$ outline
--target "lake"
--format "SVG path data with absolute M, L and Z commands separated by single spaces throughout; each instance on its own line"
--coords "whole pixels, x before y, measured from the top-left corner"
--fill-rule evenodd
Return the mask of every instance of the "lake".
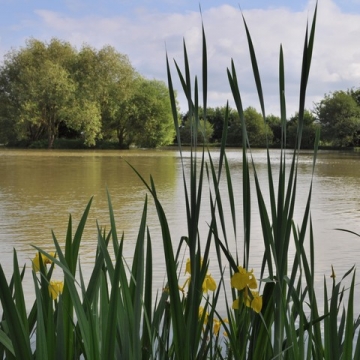
M 72 215 L 74 231 L 89 200 L 94 197 L 80 251 L 80 259 L 83 269 L 92 269 L 97 242 L 96 222 L 109 230 L 109 221 L 106 188 L 110 192 L 119 234 L 125 232 L 124 255 L 131 262 L 145 198 L 148 193 L 144 185 L 128 164 L 133 165 L 147 181 L 152 174 L 161 201 L 167 215 L 174 244 L 186 233 L 186 228 L 182 169 L 179 152 L 175 150 L 81 151 L 33 150 L 12 150 L 0 148 L 0 262 L 9 279 L 12 272 L 13 248 L 17 250 L 20 265 L 27 264 L 27 270 L 24 282 L 24 290 L 29 303 L 35 298 L 31 269 L 31 259 L 35 256 L 34 244 L 48 251 L 54 250 L 51 233 L 52 229 L 60 243 L 64 244 L 68 219 Z M 344 228 L 360 234 L 360 153 L 329 151 L 319 151 L 314 177 L 311 211 L 314 229 L 316 270 L 315 283 L 321 297 L 324 276 L 329 282 L 332 264 L 339 279 L 353 265 L 360 266 L 360 237 L 334 229 Z M 230 212 L 225 190 L 226 184 L 222 183 L 225 210 L 234 252 L 236 245 L 242 254 L 242 181 L 242 151 L 238 149 L 228 149 L 227 154 L 231 168 L 238 215 L 238 229 L 237 240 L 231 233 Z M 154 206 L 150 198 L 148 216 L 148 222 L 153 240 L 154 290 L 161 290 L 164 284 L 165 264 L 160 230 Z M 312 152 L 303 152 L 299 161 L 299 177 L 295 221 L 300 223 L 310 185 L 312 166 Z M 263 251 L 262 238 L 255 193 L 252 193 L 252 240 L 250 254 L 250 267 L 254 269 L 255 274 L 259 274 Z M 267 193 L 266 150 L 253 150 L 253 156 L 264 193 Z M 200 231 L 204 241 L 210 219 L 208 190 L 205 186 L 204 191 Z M 271 155 L 276 174 L 280 151 L 272 150 Z M 189 170 L 190 152 L 184 151 L 185 173 Z M 209 267 L 214 278 L 219 278 L 219 272 L 214 261 Z M 210 151 L 215 162 L 218 158 L 217 149 Z M 54 277 L 62 278 L 61 270 L 57 268 Z M 357 316 L 360 311 L 360 305 L 354 310 Z M 358 284 L 355 295 L 360 296 Z

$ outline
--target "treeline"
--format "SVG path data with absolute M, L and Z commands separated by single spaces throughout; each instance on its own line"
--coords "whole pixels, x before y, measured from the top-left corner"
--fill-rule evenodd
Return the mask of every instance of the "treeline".
M 140 147 L 155 147 L 171 144 L 176 140 L 167 86 L 161 81 L 146 79 L 135 70 L 127 57 L 108 45 L 99 51 L 85 44 L 79 51 L 68 43 L 54 38 L 48 44 L 34 39 L 27 40 L 25 47 L 7 53 L 0 68 L 0 144 L 12 146 L 53 147 L 55 141 L 65 140 L 63 147 L 69 146 L 68 140 L 73 139 L 82 146 L 87 146 L 127 148 L 133 145 Z M 310 110 L 305 111 L 303 121 L 302 148 L 309 148 L 313 146 L 317 128 L 321 131 L 321 145 L 339 147 L 360 146 L 360 89 L 351 89 L 346 91 L 338 91 L 328 94 Z M 244 110 L 244 116 L 251 147 L 265 147 L 268 140 L 269 145 L 275 147 L 281 143 L 281 118 L 271 114 L 264 119 L 256 109 L 250 107 Z M 208 108 L 205 123 L 202 109 L 200 113 L 200 127 L 204 130 L 198 134 L 198 142 L 220 143 L 225 119 L 225 107 Z M 242 131 L 240 117 L 235 109 L 229 110 L 227 146 L 242 146 Z M 296 113 L 286 121 L 286 140 L 289 147 L 295 145 L 299 117 Z M 182 144 L 191 144 L 191 129 L 187 113 L 180 116 Z
M 172 143 L 174 138 L 174 130 L 167 86 L 161 81 L 146 79 L 135 70 L 126 56 L 116 51 L 113 47 L 107 46 L 98 51 L 85 44 L 79 51 L 66 42 L 53 38 L 48 44 L 31 38 L 23 49 L 13 50 L 6 54 L 0 69 L 0 144 L 41 147 L 44 143 L 49 148 L 53 147 L 55 140 L 60 138 L 71 139 L 80 139 L 85 146 L 94 146 L 97 142 L 106 141 L 116 143 L 118 148 L 126 148 L 133 144 L 143 147 L 155 147 Z
M 317 130 L 320 129 L 320 145 L 332 147 L 347 147 L 360 146 L 360 89 L 350 89 L 346 91 L 338 91 L 325 95 L 324 99 L 317 103 L 312 110 L 305 110 L 303 117 L 302 148 L 313 148 L 314 142 Z M 270 115 L 264 120 L 262 115 L 255 109 L 250 107 L 244 110 L 244 116 L 249 142 L 252 147 L 265 147 L 268 140 L 269 145 L 275 147 L 280 145 L 282 133 L 280 116 Z M 198 133 L 198 142 L 221 143 L 226 107 L 218 107 L 216 108 L 207 108 L 206 115 L 207 122 L 204 122 L 203 108 L 199 111 L 200 127 L 202 131 Z M 229 109 L 228 125 L 227 146 L 242 146 L 242 126 L 237 110 Z M 286 121 L 286 142 L 289 147 L 295 147 L 299 115 L 296 113 Z M 183 114 L 180 132 L 182 143 L 191 143 L 191 129 L 187 114 Z

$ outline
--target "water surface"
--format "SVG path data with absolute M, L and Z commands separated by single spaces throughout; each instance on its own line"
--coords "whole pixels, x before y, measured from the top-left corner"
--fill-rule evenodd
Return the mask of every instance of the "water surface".
M 126 258 L 131 262 L 145 198 L 148 194 L 144 185 L 128 164 L 132 164 L 147 181 L 152 176 L 156 185 L 158 194 L 167 215 L 173 240 L 176 245 L 181 236 L 186 235 L 186 228 L 182 168 L 178 150 L 83 151 L 13 150 L 0 149 L 0 262 L 7 276 L 11 276 L 13 249 L 17 250 L 20 265 L 27 264 L 28 270 L 24 280 L 25 295 L 31 301 L 34 297 L 30 267 L 35 251 L 31 245 L 36 245 L 48 251 L 54 250 L 51 230 L 63 246 L 65 238 L 68 219 L 71 213 L 74 231 L 89 200 L 93 198 L 92 205 L 80 251 L 81 265 L 90 270 L 93 263 L 97 240 L 96 221 L 103 228 L 109 228 L 109 220 L 106 190 L 110 193 L 115 214 L 118 233 L 124 232 L 125 239 L 124 248 Z M 311 211 L 315 237 L 316 267 L 316 286 L 320 293 L 324 277 L 329 281 L 332 264 L 339 278 L 352 266 L 360 264 L 360 238 L 334 229 L 343 228 L 360 233 L 360 155 L 355 153 L 323 151 L 319 153 L 314 175 L 313 193 Z M 227 153 L 232 172 L 237 214 L 237 235 L 233 232 L 225 181 L 221 184 L 227 224 L 227 230 L 233 251 L 237 247 L 242 254 L 242 151 L 229 149 Z M 153 243 L 155 290 L 163 287 L 165 268 L 161 234 L 153 204 L 149 197 L 148 221 Z M 300 224 L 309 190 L 312 173 L 312 152 L 304 152 L 300 158 L 295 220 Z M 250 256 L 255 273 L 259 273 L 263 250 L 262 238 L 255 193 L 252 194 L 252 242 Z M 266 154 L 264 150 L 254 150 L 253 156 L 264 194 L 268 194 L 267 181 Z M 210 219 L 208 189 L 205 185 L 200 228 L 204 241 Z M 184 151 L 184 165 L 187 176 L 189 170 L 190 153 Z M 210 263 L 210 269 L 214 277 L 220 275 L 215 263 Z M 275 150 L 271 153 L 274 164 L 279 162 L 279 151 Z M 218 157 L 217 150 L 213 150 L 212 155 L 216 164 Z M 54 276 L 63 277 L 58 268 Z M 275 164 L 274 169 L 275 179 L 277 168 Z

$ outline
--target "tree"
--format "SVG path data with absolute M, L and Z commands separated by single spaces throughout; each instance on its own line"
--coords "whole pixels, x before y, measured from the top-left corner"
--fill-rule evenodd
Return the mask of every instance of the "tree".
M 61 127 L 61 134 L 82 137 L 85 144 L 89 146 L 94 145 L 97 139 L 104 138 L 118 141 L 120 147 L 127 147 L 134 143 L 140 146 L 154 147 L 173 142 L 174 132 L 168 92 L 164 83 L 143 78 L 133 68 L 127 56 L 118 52 L 112 46 L 107 46 L 98 51 L 85 44 L 78 53 L 69 43 L 54 39 L 48 44 L 31 38 L 22 49 L 9 52 L 0 71 L 0 141 L 6 143 L 24 140 L 30 142 L 47 139 L 49 149 L 53 144 L 58 135 Z
M 169 96 L 167 87 L 163 82 L 155 80 L 149 80 L 138 75 L 133 80 L 126 96 L 122 96 L 122 92 L 114 83 L 113 92 L 109 95 L 107 106 L 103 108 L 104 133 L 107 138 L 117 138 L 120 148 L 127 148 L 131 145 L 142 147 L 157 147 L 172 143 L 174 139 L 175 134 Z
M 219 107 L 213 108 L 209 107 L 206 111 L 206 121 L 212 125 L 212 133 L 211 137 L 209 137 L 208 141 L 217 143 L 221 142 L 223 131 L 224 121 L 225 123 L 226 106 Z M 229 107 L 228 120 L 228 126 L 234 122 L 237 116 L 237 112 Z M 199 109 L 199 119 L 202 120 L 204 119 L 204 112 L 202 106 Z M 183 125 L 185 124 L 189 115 L 187 111 L 187 113 L 183 115 L 182 120 Z
M 196 138 L 197 143 L 205 144 L 209 143 L 210 139 L 213 134 L 213 126 L 210 122 L 200 119 L 198 125 L 197 140 Z M 188 117 L 184 124 L 180 130 L 180 136 L 182 144 L 192 144 L 194 137 L 194 119 L 190 120 Z
M 101 118 L 102 136 L 106 139 L 117 138 L 121 147 L 128 147 L 126 130 L 127 124 L 127 116 L 126 111 L 127 103 L 134 91 L 136 86 L 135 82 L 139 75 L 132 66 L 127 56 L 118 52 L 112 46 L 107 46 L 98 51 L 85 44 L 79 53 L 76 69 L 74 71 L 79 88 L 79 99 L 86 99 L 95 102 L 100 110 Z
M 359 144 L 360 122 L 360 107 L 352 95 L 343 91 L 336 91 L 336 92 L 325 95 L 325 98 L 315 105 L 315 109 L 314 112 L 321 125 L 321 140 L 328 144 L 336 146 L 354 146 Z
M 132 140 L 137 146 L 144 147 L 157 147 L 170 144 L 174 141 L 175 132 L 168 89 L 164 82 L 156 80 L 150 80 L 142 78 L 137 81 L 137 86 L 132 96 L 128 101 L 129 106 L 127 111 L 129 124 L 129 133 Z
M 276 146 L 281 144 L 282 128 L 281 122 L 281 118 L 277 116 L 271 114 L 266 117 L 266 123 L 269 127 L 271 129 L 272 135 L 273 135 L 271 140 L 269 135 L 269 140 L 272 144 Z
M 303 118 L 303 126 L 301 144 L 301 148 L 312 148 L 314 145 L 317 130 L 319 126 L 313 113 L 309 110 L 305 110 Z M 297 135 L 298 131 L 299 115 L 297 111 L 294 116 L 290 118 L 287 124 L 287 145 L 293 148 L 296 144 Z
M 270 128 L 267 123 L 265 123 L 262 116 L 254 107 L 249 107 L 244 110 L 244 116 L 248 138 L 249 142 L 252 147 L 262 147 L 266 145 L 267 139 L 271 140 L 273 136 Z M 241 121 L 239 116 L 234 122 L 230 125 L 228 133 L 228 144 L 238 146 L 244 146 L 242 136 L 242 126 Z
M 79 131 L 86 130 L 84 143 L 93 144 L 96 136 L 100 130 L 100 115 L 95 105 L 85 100 L 81 101 L 77 96 L 77 85 L 72 72 L 76 59 L 76 50 L 68 43 L 53 38 L 48 45 L 35 39 L 31 39 L 26 42 L 26 47 L 17 51 L 13 50 L 6 55 L 4 64 L 0 70 L 0 102 L 2 106 L 0 117 L 0 123 L 10 125 L 7 138 L 26 139 L 33 141 L 47 138 L 49 148 L 53 147 L 53 142 L 57 136 L 60 122 Z
M 348 90 L 347 93 L 353 97 L 353 98 L 360 107 L 360 88 L 354 89 L 356 88 L 352 88 Z

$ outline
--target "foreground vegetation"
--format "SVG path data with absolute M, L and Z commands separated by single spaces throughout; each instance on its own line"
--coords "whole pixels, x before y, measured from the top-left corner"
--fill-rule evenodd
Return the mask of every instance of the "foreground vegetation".
M 36 299 L 31 311 L 27 313 L 22 284 L 25 267 L 20 271 L 15 250 L 13 275 L 9 284 L 0 266 L 0 295 L 3 311 L 0 327 L 0 357 L 24 359 L 76 359 L 82 356 L 87 359 L 308 359 L 351 359 L 360 357 L 359 322 L 354 320 L 354 303 L 355 269 L 351 268 L 340 281 L 332 273 L 332 285 L 329 289 L 324 277 L 324 295 L 315 292 L 314 235 L 312 229 L 310 206 L 312 186 L 310 181 L 308 199 L 301 224 L 297 225 L 293 223 L 293 213 L 296 206 L 297 162 L 302 135 L 305 97 L 315 33 L 316 9 L 314 19 L 305 37 L 301 80 L 297 140 L 290 163 L 285 160 L 286 129 L 283 55 L 280 47 L 279 76 L 282 121 L 281 154 L 279 163 L 273 164 L 268 151 L 268 190 L 260 187 L 249 147 L 243 147 L 242 200 L 243 232 L 239 234 L 231 171 L 225 152 L 229 112 L 227 107 L 218 163 L 215 164 L 205 148 L 199 150 L 197 143 L 198 133 L 203 127 L 199 126 L 199 102 L 197 77 L 191 87 L 190 69 L 184 44 L 185 68 L 183 72 L 175 65 L 189 103 L 190 129 L 192 135 L 191 164 L 189 171 L 183 166 L 183 173 L 187 220 L 186 233 L 178 244 L 173 242 L 165 213 L 160 201 L 152 177 L 148 182 L 139 175 L 154 202 L 160 223 L 166 267 L 167 281 L 154 298 L 152 251 L 152 236 L 146 222 L 149 201 L 145 198 L 132 264 L 127 264 L 122 255 L 125 234 L 119 236 L 109 194 L 110 232 L 98 227 L 96 257 L 89 282 L 85 285 L 79 259 L 82 235 L 91 205 L 90 201 L 74 234 L 70 216 L 64 249 L 53 233 L 54 253 L 47 253 L 35 246 L 32 267 Z M 252 246 L 250 197 L 252 176 L 254 182 L 265 248 L 261 269 L 252 269 L 250 250 Z M 249 144 L 235 66 L 232 62 L 227 74 L 242 125 L 242 137 Z M 257 62 L 249 31 L 244 21 L 263 118 L 266 118 Z M 180 130 L 170 65 L 167 61 L 169 87 L 173 116 L 181 153 Z M 198 226 L 201 213 L 201 204 L 204 200 L 209 202 L 212 216 L 208 220 L 209 230 L 203 239 Z M 207 109 L 207 66 L 206 39 L 203 31 L 203 109 Z M 221 276 L 215 280 L 208 272 L 209 261 L 218 263 Z M 225 225 L 224 197 L 229 199 L 232 228 Z M 63 270 L 64 282 L 52 278 L 55 264 Z M 219 191 L 220 181 L 226 181 L 228 191 L 225 195 Z M 189 275 L 185 284 L 179 283 L 180 272 Z M 229 251 L 231 241 L 236 241 L 239 252 Z M 345 290 L 341 284 L 347 276 L 352 284 Z M 297 248 L 294 260 L 289 256 L 289 246 Z M 217 258 L 209 259 L 210 247 L 215 247 Z M 219 296 L 225 297 L 224 309 L 219 307 Z M 316 135 L 314 154 L 314 168 L 319 134 Z M 279 167 L 278 178 L 274 178 L 274 166 Z M 210 184 L 208 195 L 204 190 L 206 181 Z M 324 305 L 323 310 L 318 305 L 321 301 Z

